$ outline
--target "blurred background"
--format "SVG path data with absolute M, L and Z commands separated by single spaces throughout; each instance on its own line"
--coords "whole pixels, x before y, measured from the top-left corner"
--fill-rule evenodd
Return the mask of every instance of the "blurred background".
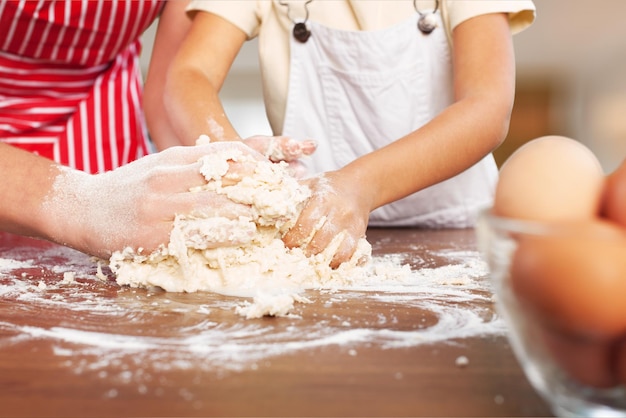
M 615 169 L 626 156 L 626 22 L 626 0 L 535 0 L 537 18 L 532 26 L 514 37 L 517 61 L 517 80 L 516 99 L 509 134 L 503 145 L 493 153 L 500 165 L 514 150 L 527 141 L 540 136 L 554 134 L 570 136 L 579 140 L 591 148 L 600 160 L 606 173 Z M 235 63 L 221 93 L 227 113 L 242 136 L 271 133 L 265 117 L 258 64 L 256 40 L 246 43 Z M 153 40 L 155 24 L 145 34 L 142 62 L 145 74 Z

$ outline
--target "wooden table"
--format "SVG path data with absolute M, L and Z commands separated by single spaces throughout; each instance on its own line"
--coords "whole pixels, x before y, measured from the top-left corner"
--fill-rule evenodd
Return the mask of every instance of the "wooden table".
M 0 416 L 471 416 L 546 416 L 552 413 L 527 382 L 509 347 L 501 320 L 494 313 L 488 280 L 484 272 L 477 277 L 454 277 L 424 285 L 417 278 L 412 285 L 331 292 L 311 291 L 305 293 L 314 303 L 296 305 L 292 316 L 245 319 L 235 311 L 244 300 L 213 294 L 179 294 L 119 287 L 105 265 L 99 272 L 96 261 L 74 251 L 45 242 L 0 233 Z M 424 283 L 450 265 L 466 276 L 481 270 L 473 230 L 422 231 L 411 229 L 372 229 L 367 233 L 376 257 L 395 256 L 395 261 L 412 265 L 412 274 L 424 274 Z

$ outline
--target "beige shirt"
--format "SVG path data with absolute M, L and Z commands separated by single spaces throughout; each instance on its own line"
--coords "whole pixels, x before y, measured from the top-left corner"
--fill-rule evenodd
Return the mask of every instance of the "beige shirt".
M 258 36 L 260 66 L 263 77 L 263 89 L 267 115 L 274 134 L 281 134 L 288 95 L 289 71 L 289 44 L 293 22 L 303 20 L 306 14 L 303 0 L 193 0 L 188 7 L 188 11 L 204 11 L 216 14 L 231 22 L 245 32 L 250 39 Z M 309 19 L 325 26 L 343 30 L 378 30 L 400 23 L 416 13 L 412 0 L 314 0 L 308 4 Z M 446 31 L 450 34 L 457 25 L 470 18 L 489 13 L 508 13 L 511 30 L 514 35 L 529 26 L 535 18 L 535 7 L 532 0 L 441 0 L 440 7 L 447 23 Z M 417 6 L 422 13 L 434 10 L 435 0 L 417 0 Z

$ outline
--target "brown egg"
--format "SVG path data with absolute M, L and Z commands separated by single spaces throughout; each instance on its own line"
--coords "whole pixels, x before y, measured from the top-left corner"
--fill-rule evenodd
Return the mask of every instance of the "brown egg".
M 558 136 L 548 136 L 533 140 L 518 149 L 502 166 L 494 200 L 493 211 L 496 215 L 514 218 L 539 221 L 572 221 L 594 218 L 599 212 L 600 204 L 605 178 L 599 162 L 593 153 L 581 143 L 569 138 Z
M 518 246 L 513 256 L 511 267 L 512 287 L 523 303 L 535 312 L 542 321 L 567 333 L 589 338 L 609 339 L 626 333 L 626 239 L 625 230 L 610 223 L 597 221 L 567 225 L 567 234 L 541 236 L 519 235 Z
M 626 227 L 626 160 L 613 172 L 608 177 L 607 175 L 604 194 L 602 214 L 607 218 L 616 222 L 625 227 Z
M 618 378 L 619 382 L 626 387 L 626 336 L 620 340 L 616 349 L 615 348 L 614 356 L 616 365 L 615 365 Z
M 609 341 L 591 340 L 563 334 L 557 330 L 548 328 L 540 324 L 539 335 L 553 361 L 561 367 L 569 377 L 578 382 L 585 385 L 600 388 L 607 388 L 615 386 L 618 382 L 618 377 L 612 361 L 612 353 L 615 344 Z

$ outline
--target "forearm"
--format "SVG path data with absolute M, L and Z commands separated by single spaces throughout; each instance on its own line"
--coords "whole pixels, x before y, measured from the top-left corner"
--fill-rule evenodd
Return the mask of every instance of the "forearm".
M 166 75 L 170 65 L 179 49 L 191 26 L 191 21 L 187 15 L 185 9 L 188 4 L 187 0 L 168 1 L 159 20 L 144 88 L 143 103 L 146 120 L 151 137 L 158 150 L 182 144 L 171 124 L 171 120 L 164 106 L 164 90 Z
M 171 124 L 168 113 L 165 111 L 163 96 L 164 92 L 162 86 L 153 86 L 157 83 L 150 83 L 149 78 L 146 82 L 146 87 L 144 91 L 143 102 L 144 112 L 150 137 L 158 151 L 174 146 L 183 145 L 179 139 Z
M 165 107 L 174 131 L 182 144 L 192 145 L 201 133 L 207 135 L 214 141 L 235 140 L 240 139 L 227 117 L 219 98 L 219 93 L 235 58 L 246 38 L 246 34 L 226 20 L 209 13 L 199 12 L 195 14 L 192 26 L 177 52 L 173 62 L 169 63 L 165 78 L 165 89 L 164 93 Z
M 507 17 L 503 14 L 490 14 L 471 19 L 460 24 L 454 31 L 454 82 L 455 102 L 424 126 L 399 140 L 354 162 L 345 169 L 372 188 L 374 196 L 371 209 L 384 205 L 452 177 L 472 166 L 501 144 L 508 131 L 515 90 L 515 61 Z
M 0 143 L 0 175 L 4 180 L 0 192 L 0 229 L 9 232 L 58 242 L 67 240 L 71 235 L 63 217 L 59 217 L 59 211 L 46 205 L 52 195 L 64 196 L 65 190 L 56 190 L 54 184 L 62 170 L 60 166 L 49 160 L 5 144 Z M 75 242 L 67 243 L 74 247 Z
M 369 203 L 371 210 L 404 197 L 459 174 L 479 161 L 499 145 L 504 139 L 507 133 L 511 106 L 505 102 L 475 98 L 469 98 L 458 102 L 448 108 L 426 125 L 404 137 L 384 147 L 358 159 L 340 170 L 345 175 L 353 177 L 360 184 L 366 184 L 371 198 Z
M 192 69 L 185 68 L 180 70 L 174 68 L 168 76 L 165 93 L 165 103 L 173 127 L 178 137 L 184 145 L 193 145 L 198 137 L 203 134 L 209 136 L 212 141 L 237 140 L 240 138 L 228 119 L 219 98 L 219 90 L 206 78 L 202 72 Z

